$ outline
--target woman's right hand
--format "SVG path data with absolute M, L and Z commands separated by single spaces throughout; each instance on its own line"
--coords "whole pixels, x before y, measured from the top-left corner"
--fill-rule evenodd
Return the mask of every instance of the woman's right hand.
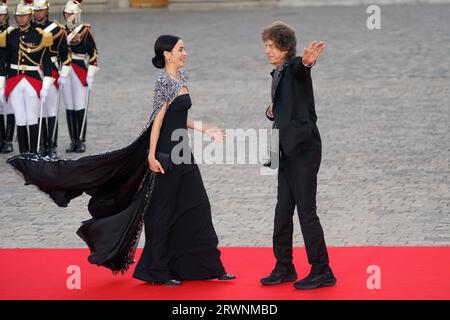
M 272 110 L 273 108 L 273 104 L 270 104 L 267 110 L 267 115 L 272 118 L 273 118 L 273 114 Z
M 274 120 L 273 113 L 273 104 L 270 104 L 266 110 L 266 116 L 269 120 L 273 121 Z
M 163 174 L 165 173 L 160 163 L 154 156 L 150 155 L 148 157 L 148 162 L 150 170 L 154 172 L 159 173 L 159 172 Z

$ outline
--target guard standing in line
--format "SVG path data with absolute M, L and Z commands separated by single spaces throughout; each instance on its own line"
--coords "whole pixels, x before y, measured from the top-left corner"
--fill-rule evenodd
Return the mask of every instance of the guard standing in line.
M 56 156 L 58 120 L 57 119 L 60 96 L 59 91 L 66 81 L 71 65 L 71 60 L 67 40 L 67 35 L 65 26 L 55 21 L 48 20 L 49 6 L 48 0 L 33 0 L 33 6 L 34 24 L 45 31 L 53 34 L 53 45 L 49 48 L 52 64 L 52 77 L 56 80 L 50 88 L 44 105 L 42 122 L 41 135 L 41 145 L 40 149 L 42 155 L 48 155 L 52 157 Z
M 0 78 L 0 153 L 4 154 L 9 153 L 13 151 L 13 146 L 12 142 L 14 134 L 15 126 L 15 120 L 14 113 L 12 109 L 6 100 L 4 96 L 5 86 L 5 78 Z M 0 3 L 0 33 L 4 32 L 8 33 L 14 29 L 14 27 L 9 26 L 9 17 L 8 8 L 6 0 L 2 0 Z M 5 72 L 6 64 L 4 56 L 6 53 L 6 48 L 0 48 L 0 54 L 4 58 L 0 58 L 3 63 L 0 67 L 1 72 Z M 5 117 L 6 119 L 6 127 L 5 124 Z
M 64 17 L 68 31 L 68 40 L 72 61 L 72 68 L 69 72 L 67 83 L 63 88 L 63 93 L 66 109 L 66 113 L 69 133 L 72 142 L 66 152 L 75 152 L 80 153 L 86 150 L 85 146 L 87 118 L 87 108 L 89 100 L 89 94 L 93 84 L 94 76 L 98 70 L 97 63 L 98 53 L 90 25 L 86 23 L 81 23 L 81 7 L 80 2 L 73 0 L 69 0 L 66 5 L 63 11 Z
M 43 103 L 54 80 L 51 75 L 52 65 L 48 48 L 53 44 L 52 34 L 44 32 L 41 28 L 36 27 L 31 24 L 32 14 L 32 8 L 30 4 L 22 1 L 16 6 L 15 17 L 18 27 L 9 32 L 0 33 L 0 47 L 6 49 L 0 65 L 6 64 L 6 68 L 0 71 L 0 79 L 6 82 L 4 95 L 8 98 L 8 102 L 14 111 L 17 127 L 17 133 L 19 145 L 19 151 L 23 153 L 28 152 L 37 153 L 38 133 L 38 117 Z

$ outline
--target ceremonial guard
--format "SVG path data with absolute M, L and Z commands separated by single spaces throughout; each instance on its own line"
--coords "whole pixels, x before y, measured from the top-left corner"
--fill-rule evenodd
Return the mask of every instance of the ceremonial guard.
M 72 66 L 67 79 L 67 84 L 63 86 L 63 95 L 66 108 L 66 113 L 69 132 L 71 143 L 66 152 L 76 152 L 80 153 L 85 151 L 85 146 L 87 118 L 87 109 L 89 102 L 89 98 L 96 72 L 98 71 L 97 62 L 98 53 L 90 25 L 81 22 L 81 6 L 79 1 L 69 0 L 66 5 L 63 12 L 68 32 L 67 40 L 69 45 L 72 61 Z
M 13 109 L 17 126 L 17 133 L 20 153 L 30 152 L 37 153 L 38 146 L 38 117 L 49 90 L 54 81 L 52 77 L 52 64 L 50 59 L 49 48 L 53 43 L 52 34 L 32 25 L 32 8 L 30 4 L 22 1 L 16 6 L 15 17 L 18 27 L 0 34 L 0 47 L 6 49 L 1 61 L 2 69 L 0 75 L 0 82 L 6 82 L 4 95 Z
M 43 106 L 43 116 L 40 120 L 41 129 L 40 152 L 43 155 L 48 155 L 52 157 L 56 156 L 58 120 L 57 118 L 60 96 L 59 91 L 66 81 L 71 65 L 71 59 L 69 54 L 69 50 L 67 42 L 67 35 L 65 26 L 55 21 L 49 21 L 48 17 L 49 9 L 49 2 L 46 0 L 33 0 L 33 8 L 34 22 L 35 26 L 41 28 L 44 32 L 51 33 L 53 37 L 53 44 L 49 49 L 52 66 L 52 77 L 56 80 L 49 90 L 48 95 Z
M 5 78 L 1 76 L 0 81 L 0 153 L 9 153 L 13 151 L 13 147 L 12 143 L 15 127 L 15 119 L 13 110 L 7 102 L 4 95 L 5 87 Z M 5 0 L 0 3 L 0 33 L 9 32 L 14 28 L 9 26 L 9 20 L 8 7 Z M 6 62 L 4 56 L 6 53 L 6 48 L 0 48 L 0 57 L 1 55 L 0 61 L 2 61 L 1 72 L 5 72 L 6 66 Z M 6 127 L 5 124 L 5 119 L 6 121 Z

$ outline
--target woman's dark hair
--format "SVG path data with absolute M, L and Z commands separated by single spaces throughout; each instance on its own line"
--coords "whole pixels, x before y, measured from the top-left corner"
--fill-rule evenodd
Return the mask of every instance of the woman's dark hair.
M 154 46 L 155 56 L 152 60 L 153 65 L 157 68 L 161 69 L 165 67 L 165 62 L 164 51 L 172 51 L 172 50 L 176 44 L 180 39 L 180 37 L 172 35 L 161 35 L 156 41 Z
M 263 29 L 261 35 L 263 41 L 272 40 L 277 48 L 282 51 L 287 51 L 287 59 L 291 59 L 295 57 L 296 53 L 296 46 L 297 42 L 296 39 L 295 32 L 290 26 L 285 23 L 281 21 L 276 21 L 271 24 Z

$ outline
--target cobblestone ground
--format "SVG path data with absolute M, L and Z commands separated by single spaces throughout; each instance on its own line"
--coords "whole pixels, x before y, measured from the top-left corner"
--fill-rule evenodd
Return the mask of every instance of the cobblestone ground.
M 430 5 L 381 6 L 382 30 L 366 29 L 366 6 L 263 9 L 239 11 L 190 12 L 155 10 L 117 12 L 83 15 L 93 26 L 100 54 L 100 69 L 91 101 L 88 131 L 88 152 L 93 153 L 123 146 L 133 140 L 143 127 L 150 112 L 153 82 L 158 72 L 151 65 L 153 42 L 162 33 L 174 33 L 183 36 L 189 55 L 188 68 L 193 106 L 190 116 L 228 128 L 269 128 L 270 124 L 263 114 L 269 101 L 270 67 L 266 62 L 259 34 L 262 27 L 274 20 L 283 19 L 297 30 L 300 49 L 313 39 L 326 40 L 327 48 L 313 72 L 317 110 L 324 148 L 318 187 L 318 210 L 329 246 L 382 245 L 450 245 L 449 140 L 448 136 L 450 84 L 449 58 L 450 52 L 450 5 Z M 211 201 L 215 226 L 222 246 L 270 246 L 276 193 L 276 176 L 260 175 L 260 165 L 201 165 L 202 174 Z M 85 247 L 84 243 L 74 234 L 81 221 L 90 218 L 86 208 L 88 197 L 83 196 L 74 200 L 68 208 L 59 208 L 34 187 L 25 187 L 19 177 L 6 163 L 7 155 L 0 156 L 0 247 Z M 61 111 L 60 156 L 69 157 L 63 152 L 68 142 L 67 127 Z M 303 245 L 297 218 L 295 232 L 295 245 Z

